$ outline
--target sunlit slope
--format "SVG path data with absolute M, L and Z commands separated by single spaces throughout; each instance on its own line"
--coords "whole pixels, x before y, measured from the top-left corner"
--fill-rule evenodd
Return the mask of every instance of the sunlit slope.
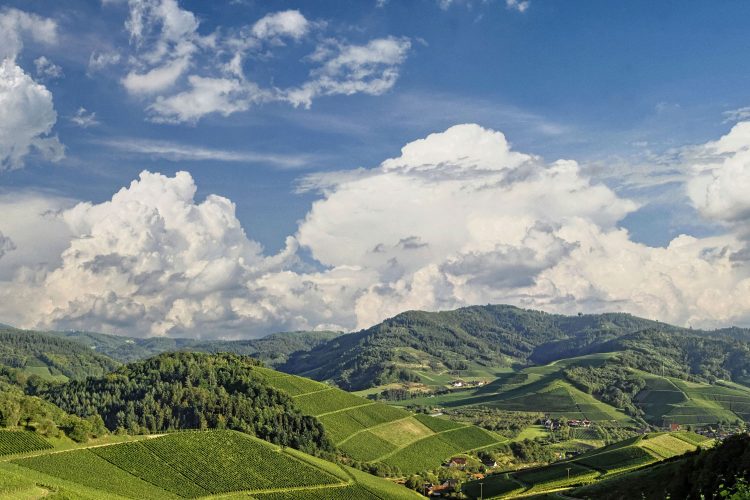
M 463 390 L 457 390 L 445 395 L 427 398 L 417 398 L 395 404 L 419 404 L 449 407 L 456 407 L 480 405 L 509 411 L 540 412 L 555 417 L 586 419 L 594 421 L 629 422 L 630 418 L 621 411 L 600 401 L 577 388 L 564 377 L 563 370 L 569 366 L 601 365 L 616 353 L 601 353 L 562 360 L 542 366 L 526 368 L 514 373 L 505 374 L 485 386 Z
M 418 497 L 415 493 L 395 484 L 313 457 L 292 449 L 279 447 L 239 432 L 229 431 L 208 431 L 173 434 L 135 442 L 55 453 L 47 453 L 0 464 L 0 496 L 34 498 L 40 498 L 54 492 L 74 498 L 102 499 L 107 498 L 195 498 L 210 496 L 267 499 L 289 498 L 312 499 L 371 499 L 384 498 L 405 499 Z
M 492 475 L 482 480 L 483 498 L 510 498 L 542 493 L 583 484 L 589 484 L 640 468 L 696 450 L 699 445 L 704 445 L 710 441 L 699 435 L 687 432 L 653 433 L 629 439 L 589 452 L 574 459 L 536 468 L 527 469 L 505 474 Z M 471 498 L 477 498 L 480 493 L 479 481 L 468 483 L 463 490 Z
M 491 446 L 503 442 L 504 438 L 474 426 L 461 424 L 423 415 L 415 415 L 407 411 L 369 400 L 321 383 L 267 369 L 258 369 L 268 377 L 269 385 L 289 393 L 303 413 L 317 417 L 337 446 L 355 459 L 367 462 L 380 462 L 399 467 L 404 474 L 437 467 L 452 455 Z
M 686 425 L 709 425 L 724 421 L 733 422 L 737 420 L 750 421 L 750 390 L 736 384 L 731 387 L 719 383 L 712 385 L 687 381 L 668 377 L 661 377 L 643 372 L 638 372 L 646 381 L 646 388 L 637 395 L 636 402 L 644 410 L 647 420 L 658 425 L 667 425 L 671 423 Z

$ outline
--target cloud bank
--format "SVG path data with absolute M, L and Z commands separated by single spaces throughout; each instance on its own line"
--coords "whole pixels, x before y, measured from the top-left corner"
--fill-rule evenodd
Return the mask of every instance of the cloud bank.
M 325 328 L 353 329 L 365 327 L 407 309 L 442 309 L 482 303 L 507 303 L 565 313 L 623 311 L 684 325 L 709 326 L 750 321 L 750 266 L 742 258 L 748 236 L 741 230 L 750 211 L 745 200 L 723 178 L 738 178 L 741 186 L 750 162 L 748 124 L 740 123 L 720 140 L 699 146 L 687 189 L 698 210 L 726 225 L 726 234 L 706 239 L 682 234 L 662 249 L 636 243 L 617 223 L 639 206 L 589 178 L 573 160 L 546 161 L 532 154 L 515 151 L 502 133 L 471 124 L 455 126 L 405 145 L 398 157 L 387 159 L 375 168 L 313 175 L 301 180 L 301 189 L 318 191 L 319 197 L 279 254 L 268 254 L 239 223 L 232 201 L 215 195 L 196 201 L 196 184 L 186 171 L 172 177 L 146 172 L 103 204 L 79 203 L 49 216 L 66 230 L 59 258 L 45 265 L 27 263 L 0 284 L 0 318 L 27 327 L 82 328 L 128 334 L 241 338 L 279 330 Z M 25 243 L 0 221 L 0 231 L 18 247 L 2 259 L 23 251 Z

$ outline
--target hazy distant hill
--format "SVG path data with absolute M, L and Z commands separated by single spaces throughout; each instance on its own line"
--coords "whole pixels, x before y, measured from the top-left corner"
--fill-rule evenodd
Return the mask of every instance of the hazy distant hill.
M 327 341 L 340 336 L 343 332 L 320 331 L 308 332 L 304 331 L 276 333 L 259 339 L 231 341 L 157 337 L 147 338 L 138 338 L 81 331 L 48 332 L 46 333 L 88 346 L 98 352 L 124 363 L 147 358 L 164 352 L 179 351 L 206 352 L 228 352 L 253 356 L 272 366 L 285 362 L 288 355 L 294 352 L 309 350 Z
M 80 378 L 90 375 L 102 375 L 109 372 L 117 367 L 119 363 L 105 356 L 98 354 L 88 347 L 84 345 L 48 334 L 11 328 L 2 328 L 0 332 L 0 365 L 16 368 L 29 375 L 37 375 L 47 379 L 64 380 L 68 378 Z

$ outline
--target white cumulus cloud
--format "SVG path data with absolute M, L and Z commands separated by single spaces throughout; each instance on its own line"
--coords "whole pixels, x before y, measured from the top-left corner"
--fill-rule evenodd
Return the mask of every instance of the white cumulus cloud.
M 380 95 L 394 86 L 399 76 L 399 68 L 404 62 L 412 44 L 407 38 L 389 37 L 374 39 L 362 44 L 350 43 L 340 37 L 326 38 L 309 36 L 312 32 L 325 30 L 327 23 L 308 20 L 299 10 L 286 10 L 268 13 L 253 23 L 236 29 L 216 28 L 210 32 L 203 30 L 197 17 L 174 0 L 129 0 L 129 16 L 125 24 L 130 36 L 133 54 L 127 59 L 129 68 L 121 82 L 128 92 L 145 100 L 148 120 L 159 123 L 195 123 L 206 115 L 217 114 L 224 116 L 245 111 L 261 103 L 282 102 L 309 107 L 314 99 L 322 96 L 362 94 Z M 289 43 L 313 45 L 312 53 L 302 61 L 312 66 L 307 79 L 283 88 L 253 80 L 248 66 L 275 62 L 275 53 Z M 118 54 L 92 53 L 89 65 L 90 73 L 120 60 Z
M 55 162 L 64 156 L 64 148 L 56 136 L 50 134 L 58 116 L 54 109 L 52 95 L 45 86 L 33 80 L 16 62 L 16 57 L 23 48 L 23 41 L 26 36 L 40 43 L 50 44 L 56 40 L 56 25 L 54 21 L 15 9 L 2 9 L 0 13 L 0 171 L 21 168 L 27 155 L 34 149 L 47 159 Z M 48 63 L 47 58 L 42 58 L 41 71 L 56 71 Z M 53 76 L 49 73 L 43 76 Z M 38 72 L 41 67 L 37 64 Z
M 36 265 L 31 261 L 17 267 L 12 275 L 0 273 L 0 318 L 27 327 L 82 328 L 132 334 L 240 338 L 278 330 L 324 328 L 352 329 L 367 326 L 407 309 L 441 309 L 481 303 L 507 303 L 565 313 L 623 311 L 684 325 L 711 326 L 750 322 L 750 265 L 740 257 L 747 243 L 737 216 L 745 212 L 740 198 L 716 207 L 707 202 L 706 214 L 728 223 L 725 235 L 703 238 L 682 234 L 661 249 L 634 242 L 618 222 L 639 206 L 593 180 L 572 160 L 545 161 L 536 155 L 515 151 L 502 133 L 466 123 L 406 144 L 399 155 L 373 168 L 306 177 L 301 184 L 321 194 L 279 253 L 269 254 L 243 230 L 230 200 L 214 195 L 197 201 L 195 181 L 184 171 L 172 177 L 146 172 L 106 202 L 62 206 L 51 218 L 66 229 L 54 239 L 59 256 Z M 696 148 L 706 151 L 694 181 L 698 187 L 710 186 L 701 177 L 720 178 L 726 163 L 747 150 L 742 126 L 721 139 Z M 21 224 L 11 228 L 0 221 L 0 231 L 19 248 L 6 254 L 0 262 L 23 254 L 30 237 Z M 34 247 L 49 247 L 38 240 L 47 236 L 36 232 Z
M 11 59 L 5 59 L 0 65 L 0 171 L 23 167 L 25 157 L 34 149 L 51 161 L 60 160 L 64 155 L 64 148 L 56 136 L 50 135 L 57 118 L 54 108 L 52 95 L 46 87 L 36 82 Z

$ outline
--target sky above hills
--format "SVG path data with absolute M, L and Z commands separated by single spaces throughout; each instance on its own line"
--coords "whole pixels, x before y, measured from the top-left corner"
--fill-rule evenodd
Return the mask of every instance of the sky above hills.
M 750 177 L 750 69 L 742 62 L 750 47 L 744 20 L 750 12 L 746 2 L 557 2 L 538 0 L 439 0 L 338 2 L 121 0 L 55 2 L 6 0 L 0 5 L 0 321 L 26 327 L 87 329 L 122 334 L 240 338 L 279 330 L 365 327 L 407 309 L 440 309 L 499 302 L 563 313 L 620 311 L 691 326 L 750 325 L 749 199 Z

